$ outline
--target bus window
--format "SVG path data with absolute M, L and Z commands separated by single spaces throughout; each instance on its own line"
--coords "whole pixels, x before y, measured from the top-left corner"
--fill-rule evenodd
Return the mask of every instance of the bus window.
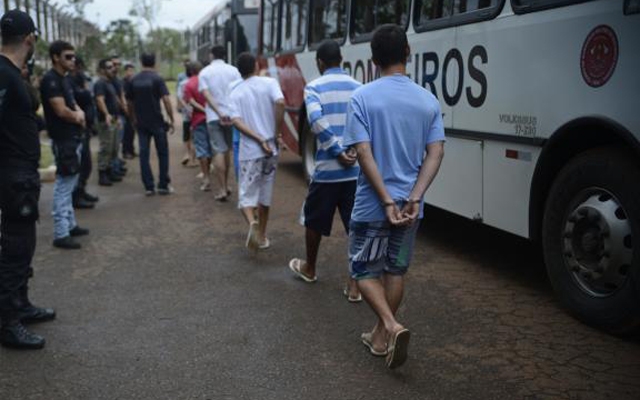
M 282 9 L 284 25 L 282 29 L 282 39 L 281 46 L 283 51 L 290 51 L 303 48 L 305 43 L 305 38 L 308 7 L 308 0 L 283 0 L 283 7 Z
M 248 51 L 255 54 L 257 50 L 257 40 L 258 18 L 258 14 L 239 14 L 235 17 L 237 21 L 236 26 L 235 40 L 236 46 L 236 55 L 246 51 Z
M 593 0 L 512 0 L 513 9 L 518 13 L 522 13 L 541 10 L 552 8 L 565 6 L 577 3 L 587 2 Z
M 309 38 L 310 48 L 326 39 L 335 39 L 342 44 L 346 38 L 347 15 L 346 0 L 312 0 L 311 4 Z
M 440 28 L 449 26 L 483 20 L 495 17 L 503 4 L 503 0 L 417 0 L 415 4 L 414 17 L 414 24 L 417 31 Z
M 262 26 L 262 54 L 269 54 L 274 53 L 277 49 L 277 37 L 279 16 L 278 9 L 279 0 L 264 0 L 262 11 L 263 15 Z
M 410 0 L 403 0 L 387 1 L 377 0 L 373 1 L 369 0 L 352 0 L 352 16 L 351 37 L 357 41 L 366 40 L 376 27 L 383 24 L 390 23 L 397 24 L 406 28 L 408 24 Z

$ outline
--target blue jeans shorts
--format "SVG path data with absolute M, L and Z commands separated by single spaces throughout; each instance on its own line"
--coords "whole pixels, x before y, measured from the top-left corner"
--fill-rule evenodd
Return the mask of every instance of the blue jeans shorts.
M 212 121 L 207 124 L 211 140 L 212 149 L 214 155 L 222 153 L 226 153 L 232 149 L 232 131 L 231 126 L 224 126 L 218 121 Z
M 213 152 L 210 137 L 206 122 L 203 122 L 194 127 L 191 133 L 192 133 L 193 143 L 195 148 L 196 158 L 200 159 L 205 158 L 212 158 Z
M 351 277 L 356 280 L 380 278 L 385 273 L 393 275 L 403 275 L 407 272 L 413 253 L 416 233 L 420 223 L 419 219 L 409 226 L 394 227 L 387 221 L 361 222 L 351 220 L 350 224 L 349 237 L 349 250 L 350 272 Z

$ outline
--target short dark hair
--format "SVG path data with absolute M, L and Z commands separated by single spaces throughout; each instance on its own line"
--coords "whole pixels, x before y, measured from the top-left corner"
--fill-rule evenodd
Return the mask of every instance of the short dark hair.
M 226 60 L 226 49 L 224 46 L 220 45 L 216 45 L 212 47 L 211 52 L 211 53 L 214 57 L 216 59 Z
M 124 69 L 126 70 L 131 69 L 135 69 L 135 66 L 133 65 L 134 64 L 128 63 L 124 65 Z
M 146 68 L 154 67 L 156 63 L 156 55 L 153 53 L 142 53 L 140 57 L 140 61 L 143 67 L 148 67 Z
M 187 77 L 191 77 L 198 74 L 202 68 L 202 64 L 200 62 L 196 61 L 191 61 L 185 65 L 186 75 Z
M 238 70 L 243 78 L 245 78 L 249 76 L 255 72 L 255 68 L 256 58 L 252 54 L 248 52 L 244 52 L 239 55 L 237 59 L 237 66 Z
M 408 46 L 408 41 L 404 29 L 397 25 L 393 24 L 384 24 L 377 28 L 374 33 L 371 43 L 372 59 L 379 67 L 384 68 L 396 64 L 405 64 L 407 60 L 406 50 Z
M 326 66 L 331 67 L 339 66 L 342 59 L 341 53 L 340 46 L 335 40 L 331 39 L 325 39 L 320 45 L 317 50 L 316 54 L 316 58 L 322 61 Z
M 29 35 L 15 35 L 9 36 L 5 35 L 3 36 L 2 37 L 2 44 L 6 46 L 16 46 L 21 44 Z
M 51 60 L 53 61 L 54 54 L 55 56 L 59 56 L 65 51 L 72 51 L 76 49 L 69 43 L 65 41 L 57 40 L 52 43 L 49 47 L 49 55 Z
M 101 70 L 106 70 L 106 64 L 113 61 L 112 60 L 111 58 L 103 58 L 105 59 L 101 59 L 98 64 L 98 69 Z

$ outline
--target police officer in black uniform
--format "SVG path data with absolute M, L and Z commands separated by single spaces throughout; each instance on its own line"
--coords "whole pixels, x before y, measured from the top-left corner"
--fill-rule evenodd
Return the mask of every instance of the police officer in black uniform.
M 0 53 L 0 263 L 0 344 L 9 347 L 32 349 L 42 348 L 45 343 L 44 338 L 27 330 L 23 324 L 55 319 L 55 310 L 35 307 L 29 301 L 27 283 L 32 274 L 31 264 L 36 244 L 36 222 L 39 216 L 38 209 L 40 186 L 38 167 L 40 156 L 40 146 L 35 111 L 38 107 L 37 100 L 33 98 L 21 76 L 21 68 L 34 54 L 37 33 L 33 20 L 25 13 L 18 10 L 11 10 L 4 14 L 0 20 L 2 47 Z

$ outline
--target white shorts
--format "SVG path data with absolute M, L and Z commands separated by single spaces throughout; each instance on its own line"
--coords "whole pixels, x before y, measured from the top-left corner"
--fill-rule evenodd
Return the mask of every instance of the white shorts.
M 239 201 L 238 208 L 256 207 L 259 205 L 270 207 L 271 203 L 278 160 L 277 156 L 265 157 L 251 160 L 240 161 L 239 176 Z

